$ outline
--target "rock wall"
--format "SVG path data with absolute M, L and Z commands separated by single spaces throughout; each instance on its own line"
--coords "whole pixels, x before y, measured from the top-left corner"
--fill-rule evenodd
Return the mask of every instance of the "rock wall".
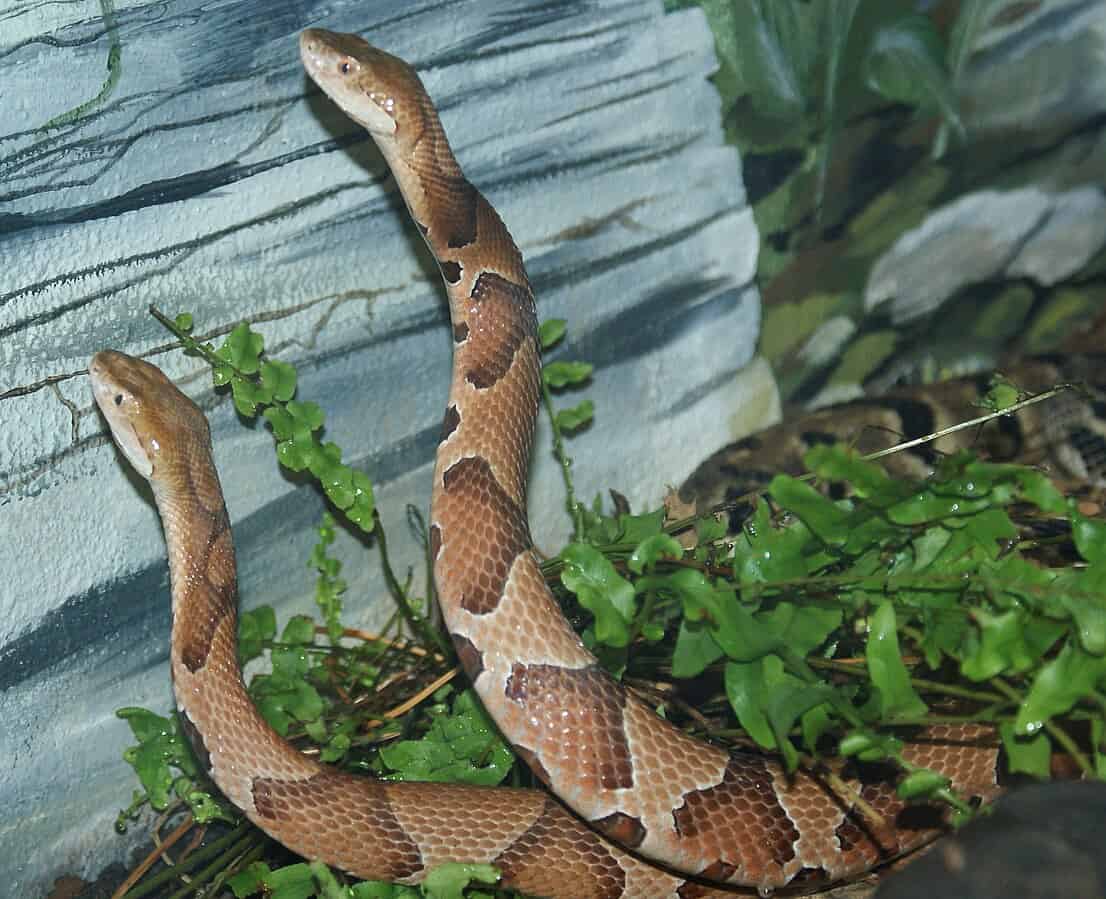
M 92 875 L 126 847 L 110 825 L 131 794 L 133 774 L 119 759 L 130 733 L 112 712 L 122 705 L 168 708 L 168 597 L 163 542 L 149 493 L 117 455 L 92 404 L 84 366 L 93 352 L 107 346 L 145 355 L 166 369 L 209 413 L 239 550 L 244 605 L 273 603 L 281 616 L 309 608 L 313 582 L 304 565 L 324 503 L 279 471 L 265 426 L 243 427 L 226 396 L 213 391 L 205 366 L 175 350 L 146 307 L 194 313 L 197 333 L 223 333 L 243 318 L 264 332 L 269 351 L 299 366 L 301 396 L 326 408 L 329 438 L 374 479 L 398 570 L 424 570 L 404 518 L 407 503 L 425 510 L 448 373 L 450 344 L 440 281 L 369 139 L 308 85 L 297 60 L 296 33 L 311 25 L 358 32 L 417 65 L 436 100 L 460 161 L 507 221 L 527 258 L 543 318 L 566 317 L 570 336 L 560 355 L 594 363 L 595 425 L 571 443 L 579 492 L 585 498 L 614 485 L 637 503 L 655 500 L 728 436 L 736 372 L 751 357 L 760 311 L 751 279 L 758 245 L 734 150 L 722 147 L 711 35 L 697 10 L 664 17 L 660 2 L 510 0 L 444 5 L 422 0 L 323 3 L 313 0 L 178 1 L 172 4 L 118 3 L 105 19 L 92 3 L 32 6 L 0 29 L 0 572 L 0 797 L 8 810 L 0 834 L 10 895 L 42 896 L 57 873 Z M 351 623 L 373 625 L 390 614 L 374 555 L 352 538 L 338 546 L 350 581 L 347 606 Z M 543 431 L 536 450 L 531 505 L 538 544 L 553 550 L 566 531 L 562 487 Z

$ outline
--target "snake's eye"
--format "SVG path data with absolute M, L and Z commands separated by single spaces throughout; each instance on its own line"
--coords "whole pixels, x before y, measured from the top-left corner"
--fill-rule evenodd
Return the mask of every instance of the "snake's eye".
M 114 402 L 116 406 L 122 405 L 124 398 L 122 394 L 118 393 L 114 395 Z
M 343 61 L 339 66 L 339 70 L 341 74 L 345 75 L 349 74 L 351 67 L 348 61 Z

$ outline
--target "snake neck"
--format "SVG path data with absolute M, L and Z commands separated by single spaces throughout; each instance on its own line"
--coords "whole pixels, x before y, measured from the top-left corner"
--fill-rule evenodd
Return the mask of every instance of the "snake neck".
M 216 631 L 225 624 L 235 634 L 237 622 L 237 583 L 235 554 L 229 520 L 217 475 L 209 451 L 202 447 L 190 447 L 170 470 L 161 472 L 151 483 L 166 538 L 171 581 L 172 617 L 171 648 L 174 672 L 181 666 L 195 672 L 206 665 Z
M 168 552 L 172 596 L 171 663 L 173 685 L 182 727 L 207 773 L 229 799 L 252 815 L 254 809 L 253 782 L 259 774 L 276 772 L 285 777 L 302 778 L 317 774 L 318 766 L 279 738 L 257 710 L 245 688 L 237 658 L 237 584 L 234 547 L 228 517 L 213 464 L 198 447 L 189 463 L 169 477 L 153 481 L 155 498 L 163 524 Z M 276 746 L 264 770 L 243 766 L 239 758 L 242 742 Z

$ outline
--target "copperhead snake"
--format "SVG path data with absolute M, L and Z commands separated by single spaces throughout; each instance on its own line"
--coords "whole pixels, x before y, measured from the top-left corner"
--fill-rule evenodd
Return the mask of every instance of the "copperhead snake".
M 539 398 L 540 363 L 535 304 L 520 252 L 494 209 L 463 175 L 447 142 L 436 111 L 413 68 L 355 36 L 311 29 L 300 37 L 301 58 L 309 75 L 330 98 L 373 136 L 415 221 L 439 265 L 449 299 L 454 345 L 453 375 L 434 472 L 429 546 L 442 613 L 467 674 L 506 738 L 571 813 L 545 791 L 377 781 L 340 772 L 299 753 L 267 726 L 247 696 L 236 661 L 236 577 L 234 549 L 203 414 L 155 366 L 114 351 L 99 352 L 89 365 L 94 395 L 125 458 L 151 483 L 167 541 L 172 587 L 171 672 L 181 720 L 212 780 L 254 823 L 291 850 L 361 877 L 413 883 L 444 862 L 489 862 L 501 869 L 504 886 L 553 899 L 687 897 L 730 894 L 685 876 L 771 893 L 779 888 L 805 889 L 854 876 L 930 837 L 932 830 L 893 826 L 904 806 L 886 781 L 851 781 L 890 825 L 874 833 L 840 796 L 806 772 L 789 779 L 772 759 L 726 752 L 683 735 L 605 673 L 562 616 L 532 553 L 525 500 L 527 470 Z M 935 729 L 907 750 L 909 761 L 942 771 L 965 793 L 989 797 L 995 785 L 995 753 L 952 726 Z
M 804 455 L 815 444 L 845 442 L 861 453 L 873 453 L 981 416 L 980 397 L 987 393 L 991 374 L 987 372 L 928 384 L 899 386 L 879 394 L 800 414 L 787 414 L 784 422 L 723 447 L 701 463 L 680 488 L 681 497 L 709 509 L 765 487 L 779 471 L 797 476 L 805 472 Z M 1043 467 L 1053 477 L 1077 485 L 1106 486 L 1106 374 L 1106 356 L 1078 352 L 1011 359 L 999 366 L 1005 379 L 1027 393 L 1040 393 L 1060 383 L 1079 383 L 1081 391 L 1067 390 L 1047 400 L 977 426 L 956 431 L 884 458 L 881 464 L 896 477 L 920 480 L 929 476 L 937 459 L 965 448 L 993 462 L 1012 462 Z

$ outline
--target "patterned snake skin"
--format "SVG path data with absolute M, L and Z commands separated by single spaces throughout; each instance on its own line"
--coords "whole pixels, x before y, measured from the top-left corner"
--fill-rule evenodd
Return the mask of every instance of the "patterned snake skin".
M 453 323 L 454 369 L 434 475 L 430 533 L 436 583 L 446 622 L 470 679 L 503 733 L 551 791 L 576 814 L 542 791 L 380 782 L 339 772 L 298 753 L 263 721 L 244 690 L 236 660 L 236 574 L 230 530 L 211 456 L 208 426 L 199 409 L 150 364 L 108 350 L 97 354 L 90 365 L 94 394 L 123 453 L 152 484 L 167 539 L 173 600 L 171 667 L 180 716 L 215 784 L 257 825 L 292 850 L 366 878 L 418 882 L 430 867 L 449 861 L 490 862 L 501 869 L 505 885 L 542 897 L 620 899 L 727 895 L 723 889 L 688 880 L 686 875 L 770 894 L 776 888 L 804 889 L 853 876 L 932 837 L 933 818 L 912 822 L 890 784 L 845 767 L 838 772 L 884 817 L 886 828 L 868 824 L 822 781 L 804 772 L 790 779 L 772 759 L 726 752 L 690 738 L 663 720 L 606 674 L 563 618 L 540 573 L 528 530 L 524 488 L 539 397 L 540 364 L 534 301 L 519 251 L 497 214 L 459 170 L 427 92 L 410 66 L 355 37 L 310 29 L 301 37 L 301 55 L 308 74 L 348 115 L 371 132 L 443 274 Z M 987 798 L 995 791 L 995 750 L 973 729 L 941 726 L 909 746 L 908 759 L 948 774 L 958 790 Z
M 785 422 L 723 447 L 707 459 L 691 475 L 678 491 L 685 501 L 695 501 L 700 509 L 712 508 L 763 488 L 777 472 L 799 475 L 805 471 L 803 456 L 815 444 L 846 442 L 862 453 L 873 453 L 980 416 L 979 398 L 987 392 L 990 373 L 926 385 L 898 387 L 881 395 L 787 417 Z M 1005 379 L 1031 395 L 1068 382 L 1081 386 L 978 426 L 955 431 L 933 441 L 885 457 L 880 463 L 896 477 L 919 479 L 928 477 L 937 458 L 966 448 L 994 462 L 1012 461 L 1041 467 L 1053 478 L 1106 488 L 1106 356 L 1089 353 L 1024 358 L 1001 367 Z

